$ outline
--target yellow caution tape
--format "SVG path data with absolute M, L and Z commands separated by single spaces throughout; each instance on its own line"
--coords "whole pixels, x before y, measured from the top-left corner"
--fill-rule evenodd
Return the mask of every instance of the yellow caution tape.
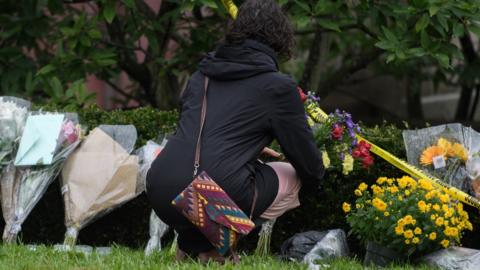
M 233 19 L 236 19 L 238 11 L 238 9 L 233 0 L 222 0 L 222 2 L 230 15 Z
M 419 179 L 424 179 L 430 182 L 434 185 L 439 188 L 443 188 L 447 189 L 450 194 L 461 201 L 474 207 L 480 210 L 480 202 L 477 198 L 473 197 L 462 191 L 445 183 L 439 179 L 428 174 L 416 167 L 395 156 L 387 151 L 381 148 L 370 142 L 361 136 L 357 135 L 357 139 L 360 141 L 365 141 L 371 145 L 370 151 L 383 159 L 394 166 L 408 174 L 414 178 Z M 306 108 L 308 114 L 316 123 L 320 123 L 324 122 L 329 117 L 324 111 L 319 108 L 317 104 L 313 103 L 309 103 Z

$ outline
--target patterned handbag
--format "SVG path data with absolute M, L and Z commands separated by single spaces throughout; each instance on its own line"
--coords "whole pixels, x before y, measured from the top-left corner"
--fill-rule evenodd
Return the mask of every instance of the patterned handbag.
M 256 187 L 253 200 L 250 218 L 242 211 L 221 187 L 204 171 L 197 175 L 198 169 L 200 165 L 200 142 L 206 115 L 207 97 L 209 78 L 205 76 L 205 88 L 201 113 L 200 132 L 197 140 L 193 178 L 194 178 L 190 185 L 184 190 L 172 201 L 172 205 L 178 210 L 191 222 L 198 228 L 217 250 L 222 255 L 226 254 L 238 240 L 238 234 L 247 235 L 256 226 L 251 220 L 257 197 L 257 192 Z

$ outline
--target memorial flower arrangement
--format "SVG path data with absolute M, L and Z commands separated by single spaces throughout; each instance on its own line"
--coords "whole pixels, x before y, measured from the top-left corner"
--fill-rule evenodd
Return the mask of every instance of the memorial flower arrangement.
M 374 242 L 398 252 L 409 256 L 415 253 L 420 254 L 459 244 L 464 230 L 473 230 L 468 214 L 463 208 L 463 204 L 455 200 L 448 190 L 434 188 L 430 182 L 422 179 L 417 182 L 410 177 L 405 176 L 398 179 L 393 179 L 381 177 L 370 187 L 362 182 L 354 192 L 357 198 L 353 206 L 346 202 L 342 206 L 352 230 L 361 240 Z
M 322 152 L 322 157 L 325 168 L 335 167 L 342 168 L 343 175 L 347 175 L 353 170 L 355 166 L 361 166 L 366 169 L 375 163 L 370 151 L 371 145 L 364 141 L 358 141 L 357 136 L 361 130 L 359 125 L 353 121 L 352 116 L 348 112 L 337 109 L 334 113 L 331 113 L 327 119 L 321 123 L 313 126 L 315 138 L 319 147 Z M 311 95 L 306 96 L 299 90 L 302 99 L 307 104 L 314 102 L 318 103 L 319 99 Z

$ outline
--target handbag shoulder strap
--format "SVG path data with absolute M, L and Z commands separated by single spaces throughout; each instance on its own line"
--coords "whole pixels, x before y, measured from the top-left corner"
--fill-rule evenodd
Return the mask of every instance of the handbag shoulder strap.
M 197 175 L 200 164 L 201 141 L 201 139 L 205 122 L 207 107 L 207 95 L 209 83 L 209 77 L 205 75 L 204 86 L 204 93 L 202 103 L 201 112 L 200 125 L 199 134 L 197 140 L 195 154 L 195 161 L 194 165 L 193 178 Z M 256 204 L 258 195 L 257 189 L 254 182 L 253 182 L 254 186 L 254 195 L 251 209 L 250 214 L 250 219 L 252 219 Z
M 204 87 L 204 92 L 201 110 L 201 114 L 200 125 L 199 134 L 197 140 L 195 154 L 195 159 L 193 177 L 197 176 L 198 171 L 199 166 L 200 168 L 200 161 L 201 143 L 201 139 L 206 116 L 207 104 L 207 94 L 209 83 L 209 77 L 205 76 Z

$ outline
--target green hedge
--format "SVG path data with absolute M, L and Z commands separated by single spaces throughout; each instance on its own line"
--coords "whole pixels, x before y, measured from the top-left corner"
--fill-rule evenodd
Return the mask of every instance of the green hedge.
M 340 205 L 346 200 L 353 201 L 353 191 L 360 182 L 372 183 L 380 176 L 396 177 L 404 174 L 376 156 L 374 165 L 368 171 L 360 168 L 347 176 L 336 170 L 328 171 L 318 190 L 302 190 L 301 195 L 302 206 L 288 213 L 279 219 L 275 228 L 272 241 L 275 250 L 287 238 L 298 232 L 309 230 L 322 230 L 334 228 L 342 228 L 349 231 Z M 148 220 L 150 209 L 145 196 L 141 196 L 93 223 L 80 232 L 79 244 L 106 245 L 113 243 L 135 247 L 141 247 L 145 245 L 148 238 Z M 150 108 L 142 108 L 124 111 L 120 110 L 106 112 L 94 107 L 79 111 L 80 120 L 89 130 L 100 124 L 134 124 L 137 128 L 139 139 L 137 145 L 140 146 L 150 139 L 156 139 L 159 133 L 168 133 L 174 131 L 178 115 L 176 112 L 163 112 Z M 23 226 L 22 238 L 25 243 L 57 243 L 62 241 L 64 232 L 63 217 L 63 206 L 58 183 L 54 183 L 32 213 Z M 385 124 L 372 128 L 363 128 L 363 135 L 372 142 L 400 157 L 405 157 L 401 130 L 392 125 Z M 480 248 L 480 234 L 472 233 L 465 238 L 464 246 Z M 475 227 L 480 225 L 477 210 L 469 209 Z M 361 250 L 359 243 L 350 236 L 349 240 L 352 250 Z M 255 243 L 253 234 L 251 240 L 243 243 L 243 247 L 252 247 Z M 43 110 L 52 110 L 52 106 L 46 106 Z

